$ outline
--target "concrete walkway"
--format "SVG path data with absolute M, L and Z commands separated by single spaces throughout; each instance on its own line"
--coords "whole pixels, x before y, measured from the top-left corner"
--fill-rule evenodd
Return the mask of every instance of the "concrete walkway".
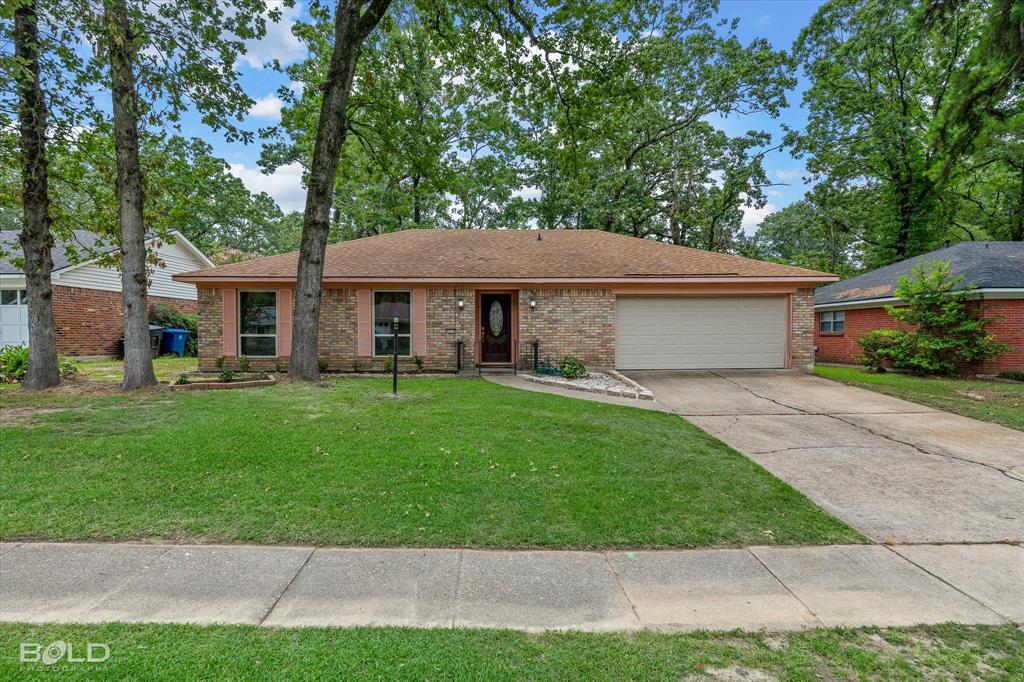
M 1008 545 L 826 546 L 636 552 L 489 551 L 449 549 L 318 549 L 303 547 L 24 543 L 0 545 L 0 620 L 39 622 L 145 622 L 236 623 L 273 626 L 341 626 L 492 627 L 530 630 L 571 629 L 591 631 L 725 629 L 731 628 L 785 630 L 824 626 L 895 626 L 953 621 L 971 624 L 1024 623 L 1024 547 Z
M 653 391 L 656 401 L 744 454 L 809 497 L 814 502 L 874 540 L 904 543 L 1024 541 L 1024 433 L 1002 426 L 965 417 L 795 371 L 757 370 L 628 372 L 629 376 Z

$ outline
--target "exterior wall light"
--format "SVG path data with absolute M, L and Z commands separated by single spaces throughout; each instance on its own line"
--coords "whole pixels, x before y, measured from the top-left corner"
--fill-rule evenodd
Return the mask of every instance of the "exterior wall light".
M 465 308 L 464 307 L 465 302 L 463 297 L 464 296 L 460 295 L 457 297 L 456 304 L 459 309 Z
M 529 307 L 534 310 L 537 306 L 537 301 L 535 297 L 533 296 L 532 295 L 529 301 Z

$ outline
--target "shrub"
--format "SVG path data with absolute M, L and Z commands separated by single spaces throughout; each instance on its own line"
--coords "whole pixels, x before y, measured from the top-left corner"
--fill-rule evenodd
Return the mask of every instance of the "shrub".
M 171 306 L 163 304 L 154 304 L 150 311 L 150 323 L 164 327 L 184 329 L 189 332 L 185 346 L 185 356 L 197 356 L 197 316 L 182 312 Z
M 587 370 L 584 364 L 575 357 L 568 356 L 561 359 L 558 366 L 559 372 L 564 378 L 572 380 L 585 377 L 587 374 Z
M 215 359 L 214 364 L 217 369 L 223 369 L 225 365 L 225 356 L 220 356 Z
M 858 339 L 858 343 L 861 347 L 862 352 L 858 358 L 858 363 L 877 371 L 884 371 L 886 367 L 895 365 L 899 356 L 902 352 L 901 348 L 905 341 L 906 332 L 888 329 L 879 329 L 867 332 Z
M 985 331 L 986 326 L 997 319 L 983 317 L 981 310 L 969 302 L 972 287 L 957 288 L 963 277 L 950 277 L 950 261 L 937 261 L 915 267 L 910 278 L 900 276 L 895 294 L 904 304 L 900 306 L 886 306 L 887 312 L 895 319 L 911 327 L 913 331 L 899 332 L 888 330 L 889 338 L 884 341 L 876 334 L 865 335 L 869 344 L 875 344 L 870 354 L 865 348 L 865 357 L 873 362 L 886 358 L 890 359 L 893 366 L 920 375 L 950 375 L 957 372 L 958 366 L 995 357 L 1010 350 L 1010 346 L 997 340 Z
M 179 375 L 179 376 L 174 383 L 177 385 L 186 385 L 190 384 L 189 379 L 184 375 Z
M 64 377 L 76 374 L 78 371 L 79 366 L 77 361 L 62 355 L 58 355 L 58 370 L 61 377 Z
M 6 346 L 0 350 L 0 383 L 18 383 L 23 379 L 28 368 L 29 350 L 27 346 Z M 59 355 L 57 359 L 58 371 L 61 377 L 69 376 L 78 373 L 78 363 L 74 360 L 65 356 Z
M 238 360 L 238 365 L 241 372 L 249 372 L 251 368 L 251 362 L 249 358 L 245 356 L 240 356 Z
M 1024 371 L 1008 371 L 1006 372 L 1002 372 L 998 374 L 999 377 L 1015 381 L 1024 382 Z
M 413 358 L 414 363 L 418 372 L 422 371 L 424 362 L 424 360 L 421 356 L 415 355 Z
M 318 358 L 318 368 L 320 373 L 323 373 L 327 371 L 329 364 L 327 360 L 323 358 Z
M 220 381 L 226 383 L 232 381 L 234 374 L 233 370 L 227 369 L 222 369 L 218 375 Z
M 5 383 L 13 383 L 20 382 L 24 376 L 27 370 L 29 353 L 28 348 L 24 346 L 8 346 L 0 350 L 0 378 Z
M 392 373 L 394 370 L 394 365 L 393 356 L 389 355 L 385 357 L 384 366 L 384 373 Z

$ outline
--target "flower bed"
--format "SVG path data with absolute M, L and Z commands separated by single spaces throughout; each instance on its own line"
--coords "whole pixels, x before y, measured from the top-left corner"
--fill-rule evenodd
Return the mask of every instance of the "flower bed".
M 540 384 L 565 388 L 586 392 L 607 394 L 613 396 L 645 400 L 653 400 L 652 392 L 625 376 L 613 370 L 606 372 L 588 372 L 586 376 L 576 379 L 569 379 L 556 375 L 538 375 L 522 373 L 519 375 L 529 381 Z
M 267 378 L 263 379 L 254 374 L 253 375 L 227 381 L 223 381 L 219 378 L 189 378 L 187 383 L 170 382 L 169 387 L 176 391 L 199 390 L 220 390 L 275 385 L 277 381 L 272 374 Z

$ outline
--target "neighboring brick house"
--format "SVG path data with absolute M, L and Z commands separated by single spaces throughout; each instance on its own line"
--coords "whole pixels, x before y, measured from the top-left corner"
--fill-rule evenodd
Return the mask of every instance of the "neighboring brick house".
M 100 234 L 78 229 L 69 241 L 57 243 L 51 251 L 54 264 L 52 278 L 54 320 L 58 353 L 78 357 L 111 356 L 117 353 L 119 339 L 123 337 L 123 306 L 120 271 L 100 264 L 102 258 L 118 250 L 117 244 L 108 243 Z M 211 266 L 212 262 L 180 233 L 172 232 L 167 240 L 154 237 L 147 244 L 160 264 L 151 268 L 148 304 L 167 304 L 184 312 L 195 313 L 197 293 L 194 285 L 173 280 L 171 275 Z M 27 311 L 24 274 L 11 260 L 21 255 L 17 231 L 2 231 L 0 235 L 0 346 L 28 344 Z
M 392 317 L 400 315 L 400 368 L 412 369 L 417 356 L 425 370 L 454 371 L 458 368 L 532 366 L 533 345 L 536 341 L 540 359 L 554 361 L 571 354 L 592 367 L 631 369 L 779 368 L 813 366 L 813 288 L 837 278 L 824 273 L 592 230 L 410 230 L 329 245 L 325 258 L 319 338 L 320 359 L 326 370 L 353 371 L 383 368 L 392 350 Z M 199 369 L 210 371 L 221 356 L 233 367 L 242 354 L 256 367 L 286 369 L 290 353 L 297 252 L 177 275 L 173 279 L 199 287 Z
M 963 278 L 961 286 L 973 286 L 973 297 L 986 316 L 999 318 L 987 328 L 993 336 L 1010 344 L 1014 350 L 995 359 L 964 368 L 968 371 L 985 374 L 1024 369 L 1024 243 L 984 241 L 960 243 L 880 268 L 846 280 L 823 286 L 816 291 L 815 330 L 816 359 L 821 362 L 856 363 L 860 350 L 857 339 L 866 332 L 882 328 L 906 328 L 886 312 L 885 306 L 900 304 L 894 293 L 900 276 L 909 277 L 914 266 L 933 261 L 950 261 L 952 276 Z

